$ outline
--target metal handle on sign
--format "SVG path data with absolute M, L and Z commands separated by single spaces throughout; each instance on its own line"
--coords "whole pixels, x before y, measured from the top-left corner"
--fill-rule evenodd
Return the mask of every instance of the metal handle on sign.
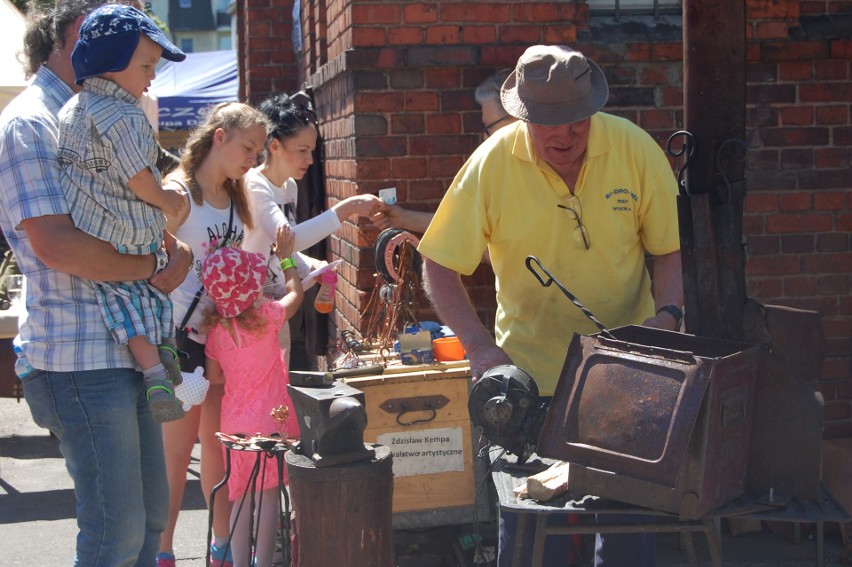
M 437 416 L 437 410 L 446 406 L 450 400 L 442 395 L 433 395 L 431 396 L 419 396 L 407 398 L 400 398 L 385 400 L 379 407 L 386 412 L 396 415 L 396 421 L 399 425 L 406 426 L 433 421 Z M 422 412 L 427 411 L 431 413 L 429 417 L 421 419 L 416 419 L 409 421 L 402 421 L 403 415 L 416 412 Z

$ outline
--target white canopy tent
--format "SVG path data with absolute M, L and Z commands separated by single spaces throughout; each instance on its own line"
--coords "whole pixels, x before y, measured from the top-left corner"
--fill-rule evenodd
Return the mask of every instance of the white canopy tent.
M 8 0 L 0 0 L 0 19 L 3 23 L 3 32 L 0 36 L 0 111 L 28 85 L 24 77 L 23 67 L 18 59 L 18 54 L 23 48 L 23 40 L 26 24 L 25 16 Z

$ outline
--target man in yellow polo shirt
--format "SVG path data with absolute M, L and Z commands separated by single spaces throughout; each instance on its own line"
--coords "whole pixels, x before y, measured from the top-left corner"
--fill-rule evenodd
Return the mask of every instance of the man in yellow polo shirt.
M 598 330 L 555 286 L 545 289 L 525 267 L 526 256 L 534 255 L 608 327 L 637 324 L 672 330 L 679 328 L 683 298 L 676 203 L 677 185 L 668 161 L 650 135 L 627 120 L 600 112 L 608 97 L 608 84 L 599 66 L 568 46 L 538 46 L 528 48 L 500 90 L 505 111 L 519 120 L 495 133 L 476 150 L 455 178 L 418 247 L 424 260 L 424 285 L 441 319 L 457 333 L 470 359 L 474 380 L 494 366 L 511 363 L 529 372 L 544 397 L 553 394 L 573 333 L 592 334 Z M 496 277 L 497 303 L 494 338 L 478 318 L 459 276 L 474 272 L 487 246 Z M 632 535 L 612 535 L 603 549 L 599 537 L 596 566 L 653 565 L 653 539 L 646 543 L 647 561 L 642 562 L 641 540 L 631 546 Z M 510 556 L 501 533 L 500 566 Z M 652 256 L 652 275 L 646 269 L 645 254 Z

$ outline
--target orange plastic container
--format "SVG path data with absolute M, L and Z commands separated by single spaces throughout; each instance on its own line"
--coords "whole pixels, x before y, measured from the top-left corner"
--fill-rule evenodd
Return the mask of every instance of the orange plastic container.
M 457 336 L 452 336 L 435 339 L 432 343 L 433 351 L 435 359 L 441 362 L 465 360 L 465 352 Z

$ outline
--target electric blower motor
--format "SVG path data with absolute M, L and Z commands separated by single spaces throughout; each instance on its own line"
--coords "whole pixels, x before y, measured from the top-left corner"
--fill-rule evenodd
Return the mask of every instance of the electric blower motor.
M 531 376 L 523 370 L 513 365 L 500 365 L 487 370 L 474 385 L 469 395 L 468 407 L 475 432 L 486 438 L 489 443 L 496 445 L 517 456 L 519 464 L 525 462 L 535 450 L 546 413 L 544 404 L 539 401 L 538 388 Z

